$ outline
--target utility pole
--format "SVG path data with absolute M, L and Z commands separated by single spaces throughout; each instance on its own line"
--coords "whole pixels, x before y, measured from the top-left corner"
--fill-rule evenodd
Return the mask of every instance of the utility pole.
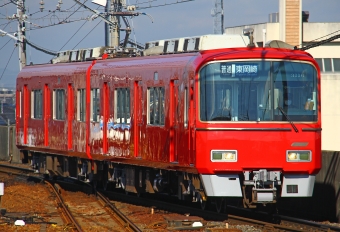
M 224 32 L 224 19 L 223 4 L 223 0 L 214 0 L 215 4 L 214 2 L 215 9 L 214 7 L 211 11 L 211 16 L 214 17 L 214 34 L 223 34 Z
M 111 22 L 113 23 L 113 25 L 109 25 L 109 24 L 105 22 L 105 46 L 116 47 L 118 47 L 120 43 L 120 16 L 115 15 L 109 13 L 114 12 L 121 12 L 122 8 L 121 0 L 108 0 L 107 3 L 105 10 L 107 14 L 106 19 Z
M 25 14 L 25 0 L 18 0 L 17 3 L 17 14 L 16 16 L 18 20 L 18 35 L 17 35 L 19 43 L 18 42 L 19 54 L 19 66 L 20 70 L 24 67 L 26 66 L 26 51 L 25 32 L 25 18 L 27 17 Z

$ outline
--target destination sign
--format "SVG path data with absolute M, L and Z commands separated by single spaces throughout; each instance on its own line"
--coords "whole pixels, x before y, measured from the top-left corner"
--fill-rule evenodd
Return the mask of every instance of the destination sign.
M 258 64 L 244 63 L 221 63 L 220 66 L 220 71 L 221 77 L 241 77 L 239 78 L 246 77 L 257 77 L 258 75 Z

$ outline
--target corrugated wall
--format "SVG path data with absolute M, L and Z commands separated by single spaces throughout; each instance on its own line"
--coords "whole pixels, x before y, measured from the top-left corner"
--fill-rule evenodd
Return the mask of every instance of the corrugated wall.
M 11 125 L 13 126 L 0 126 L 0 160 L 10 160 L 10 155 L 14 156 L 12 158 L 13 162 L 19 162 L 20 160 L 20 154 L 15 144 L 15 126 Z

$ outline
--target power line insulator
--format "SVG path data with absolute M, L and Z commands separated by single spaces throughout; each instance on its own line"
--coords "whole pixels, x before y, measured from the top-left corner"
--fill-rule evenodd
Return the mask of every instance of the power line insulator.
M 44 1 L 42 0 L 40 2 L 40 7 L 39 8 L 42 13 L 44 9 Z

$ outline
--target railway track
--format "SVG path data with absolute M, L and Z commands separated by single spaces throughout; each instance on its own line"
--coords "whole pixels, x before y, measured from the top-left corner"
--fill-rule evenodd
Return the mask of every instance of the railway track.
M 230 225 L 248 225 L 253 226 L 263 231 L 295 231 L 299 232 L 308 231 L 340 231 L 340 227 L 322 223 L 299 219 L 277 214 L 269 214 L 265 212 L 259 212 L 252 210 L 238 208 L 231 206 L 227 206 L 227 211 L 233 211 L 233 213 L 219 213 L 212 211 L 204 210 L 188 206 L 150 199 L 140 198 L 136 196 L 114 193 L 107 193 L 109 198 L 134 204 L 142 205 L 168 211 L 175 212 L 182 214 L 193 215 L 201 217 L 207 220 L 212 220 L 227 223 Z M 185 229 L 184 225 L 181 229 Z
M 128 218 L 120 211 L 116 208 L 114 204 L 109 201 L 104 195 L 99 192 L 97 192 L 97 197 L 104 207 L 107 207 L 110 211 L 112 215 L 118 224 L 120 224 L 122 228 L 124 228 L 125 231 L 140 232 L 142 231 Z
M 96 192 L 97 207 L 101 207 L 101 210 L 105 209 L 105 215 L 115 219 L 116 226 L 120 226 L 121 231 L 141 231 L 138 227 L 119 211 L 112 201 L 120 201 L 143 206 L 149 209 L 154 209 L 173 212 L 183 215 L 195 215 L 195 217 L 200 217 L 207 221 L 223 222 L 222 224 L 226 223 L 231 226 L 236 225 L 248 225 L 253 226 L 263 231 L 340 231 L 340 227 L 332 225 L 293 218 L 276 214 L 268 214 L 264 212 L 258 212 L 253 210 L 241 209 L 229 206 L 225 209 L 230 213 L 220 213 L 199 209 L 191 206 L 187 206 L 143 197 L 143 198 L 132 195 L 126 195 L 125 193 L 109 192 Z M 74 231 L 84 231 L 79 224 L 80 218 L 89 216 L 83 213 L 90 207 L 93 209 L 93 202 L 89 202 L 78 195 L 74 197 L 82 200 L 78 202 L 70 202 L 61 197 L 64 202 L 65 206 L 61 207 L 66 211 L 61 215 L 70 219 L 65 219 L 66 223 L 69 223 Z M 0 164 L 0 171 L 12 174 L 26 176 L 37 176 L 32 170 L 9 166 Z M 189 229 L 192 225 L 187 223 L 179 224 L 177 230 Z M 54 184 L 53 188 L 56 192 L 56 196 L 64 191 L 59 185 Z M 92 221 L 101 221 L 94 218 L 100 214 L 97 210 L 97 214 L 91 214 Z M 171 224 L 171 220 L 161 222 L 165 224 L 165 228 Z M 208 228 L 211 223 L 205 223 L 201 228 Z M 84 212 L 79 212 L 80 208 L 84 209 Z M 74 183 L 69 182 L 68 184 L 75 186 Z M 72 213 L 66 213 L 67 209 Z M 78 190 L 83 188 L 78 186 Z M 177 222 L 182 220 L 177 218 Z M 114 217 L 110 215 L 115 215 Z
M 81 192 L 84 188 L 80 185 L 76 186 L 73 182 L 64 183 L 59 180 L 48 180 L 29 169 L 0 164 L 0 172 L 21 177 L 36 178 L 36 182 L 43 182 L 50 190 L 59 210 L 59 213 L 65 225 L 66 231 L 123 231 L 140 232 L 141 230 L 112 204 L 105 196 L 100 193 L 89 195 Z M 63 188 L 63 185 L 72 185 L 73 188 L 69 191 Z
M 130 220 L 125 216 L 110 202 L 101 194 L 97 192 L 97 196 L 84 194 L 77 192 L 68 191 L 64 189 L 60 185 L 56 183 L 52 186 L 51 183 L 48 183 L 53 189 L 56 196 L 59 201 L 58 205 L 61 205 L 63 215 L 67 224 L 71 224 L 74 231 L 90 231 L 94 230 L 98 231 L 100 230 L 105 231 L 114 228 L 114 231 L 123 231 L 140 232 L 141 230 Z

